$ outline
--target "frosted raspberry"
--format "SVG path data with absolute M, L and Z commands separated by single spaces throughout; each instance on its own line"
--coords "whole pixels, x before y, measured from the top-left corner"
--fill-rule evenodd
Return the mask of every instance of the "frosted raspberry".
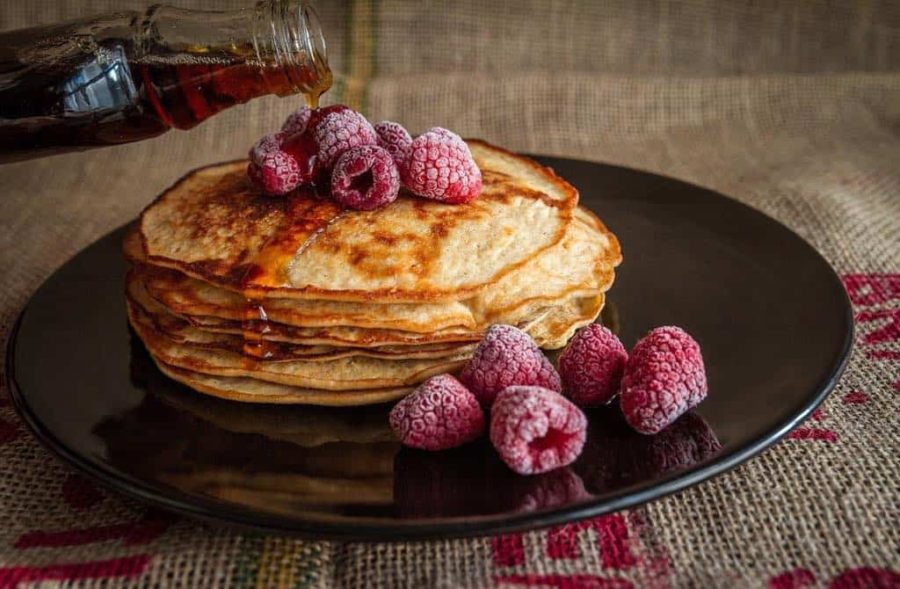
M 406 164 L 401 169 L 402 178 L 405 186 L 412 192 L 420 196 L 448 203 L 459 204 L 470 202 L 480 194 L 482 189 L 482 176 L 466 143 L 457 135 L 446 129 L 436 127 L 415 138 L 412 142 Z
M 310 119 L 307 126 L 306 131 L 313 133 L 321 120 L 326 116 L 332 113 L 351 111 L 350 107 L 340 104 L 336 104 L 316 109 L 312 111 Z
M 559 370 L 565 393 L 572 401 L 581 406 L 596 406 L 608 403 L 618 392 L 622 375 L 628 355 L 624 347 L 617 337 L 608 329 L 598 324 L 592 324 L 578 331 L 568 344 L 559 357 Z
M 680 328 L 668 326 L 654 329 L 635 345 L 627 362 L 621 384 L 620 405 L 626 420 L 636 431 L 646 434 L 654 434 L 671 424 L 681 415 L 701 402 L 707 395 L 707 381 L 700 347 L 692 337 Z
M 403 126 L 398 123 L 390 121 L 381 121 L 373 126 L 378 136 L 378 144 L 389 152 L 400 170 L 404 166 L 412 144 L 412 138 L 409 133 Z
M 458 446 L 474 440 L 483 432 L 485 425 L 483 412 L 474 395 L 452 376 L 447 374 L 442 374 L 429 379 L 422 384 L 410 395 L 398 402 L 391 411 L 389 416 L 390 426 L 403 444 L 412 447 L 427 450 L 441 450 Z
M 324 114 L 320 114 L 316 119 L 312 134 L 318 148 L 318 154 L 319 165 L 325 170 L 331 169 L 341 155 L 350 148 L 368 145 L 377 145 L 377 135 L 371 124 L 359 113 L 343 107 L 342 109 L 334 109 Z
M 571 464 L 581 452 L 586 439 L 587 419 L 580 409 L 560 394 L 549 389 L 536 386 L 511 386 L 499 393 L 491 410 L 490 439 L 501 458 L 512 470 L 521 474 L 536 474 Z
M 283 125 L 281 131 L 286 136 L 290 136 L 303 133 L 306 129 L 311 118 L 312 112 L 307 106 L 302 106 L 289 116 L 288 116 Z
M 371 145 L 352 148 L 346 151 L 338 160 L 333 170 L 331 184 L 331 194 L 335 201 L 347 207 L 359 210 L 372 210 L 394 201 L 398 196 L 400 184 L 399 173 L 395 164 L 389 153 L 383 148 Z
M 483 405 L 490 406 L 499 392 L 511 385 L 534 385 L 558 391 L 562 390 L 559 376 L 553 366 L 528 334 L 510 325 L 497 324 L 490 327 L 476 349 L 472 358 L 463 369 L 459 378 L 475 395 Z
M 255 164 L 260 165 L 264 158 L 271 152 L 280 150 L 285 137 L 282 133 L 270 133 L 258 140 L 250 150 L 248 154 L 249 159 Z
M 271 195 L 283 195 L 295 189 L 300 183 L 300 169 L 295 159 L 281 150 L 268 152 L 258 163 L 250 162 L 247 172 L 251 180 L 264 192 Z

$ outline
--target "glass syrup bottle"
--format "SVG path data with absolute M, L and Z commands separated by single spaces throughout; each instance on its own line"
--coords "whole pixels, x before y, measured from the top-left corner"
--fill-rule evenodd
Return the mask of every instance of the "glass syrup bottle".
M 188 129 L 227 108 L 270 93 L 280 96 L 303 93 L 313 108 L 332 82 L 323 34 L 317 16 L 305 0 L 263 0 L 252 7 L 231 11 L 196 11 L 158 5 L 141 12 L 120 12 L 71 22 L 0 33 L 0 163 L 89 148 L 126 143 L 157 136 L 173 128 Z

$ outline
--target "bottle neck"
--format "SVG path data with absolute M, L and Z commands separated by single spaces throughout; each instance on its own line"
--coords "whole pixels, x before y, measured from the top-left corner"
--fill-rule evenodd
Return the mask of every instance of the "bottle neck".
M 254 6 L 231 11 L 208 11 L 188 10 L 162 5 L 154 6 L 145 13 L 139 31 L 140 61 L 161 63 L 172 59 L 181 64 L 200 63 L 217 66 L 257 68 L 268 88 L 254 88 L 257 97 L 260 90 L 281 96 L 302 93 L 314 100 L 331 85 L 331 72 L 328 65 L 326 44 L 318 17 L 305 0 L 262 0 Z
M 263 67 L 282 69 L 294 85 L 294 92 L 304 93 L 315 103 L 320 95 L 330 87 L 332 81 L 327 59 L 327 47 L 318 17 L 313 9 L 305 2 L 299 0 L 281 1 L 267 0 L 256 4 L 252 37 L 256 58 Z

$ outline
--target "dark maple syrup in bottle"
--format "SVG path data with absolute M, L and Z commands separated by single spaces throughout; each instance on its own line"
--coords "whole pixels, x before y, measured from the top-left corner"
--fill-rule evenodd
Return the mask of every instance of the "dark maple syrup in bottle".
M 265 0 L 245 9 L 233 11 L 197 11 L 157 5 L 143 12 L 122 12 L 63 24 L 0 33 L 0 163 L 75 150 L 132 142 L 159 135 L 173 128 L 188 129 L 225 109 L 263 95 L 305 94 L 312 107 L 332 83 L 324 39 L 316 13 L 302 0 Z

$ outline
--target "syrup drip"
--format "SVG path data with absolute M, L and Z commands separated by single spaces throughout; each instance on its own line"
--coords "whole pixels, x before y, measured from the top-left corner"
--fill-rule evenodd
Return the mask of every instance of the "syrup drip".
M 271 332 L 267 313 L 261 300 L 248 298 L 246 302 L 244 317 L 242 321 L 243 351 L 244 355 L 259 360 L 271 359 L 276 355 L 277 349 L 276 345 L 264 339 L 267 334 Z
M 312 188 L 304 188 L 285 196 L 283 202 L 285 219 L 275 234 L 254 256 L 240 282 L 245 298 L 245 302 L 241 328 L 243 340 L 242 349 L 246 362 L 245 368 L 251 368 L 256 361 L 277 359 L 285 356 L 285 351 L 280 344 L 268 340 L 266 336 L 272 332 L 269 316 L 264 305 L 264 294 L 266 289 L 284 286 L 289 281 L 286 270 L 294 257 L 316 239 L 328 225 L 341 215 L 342 209 L 335 204 L 316 198 Z

